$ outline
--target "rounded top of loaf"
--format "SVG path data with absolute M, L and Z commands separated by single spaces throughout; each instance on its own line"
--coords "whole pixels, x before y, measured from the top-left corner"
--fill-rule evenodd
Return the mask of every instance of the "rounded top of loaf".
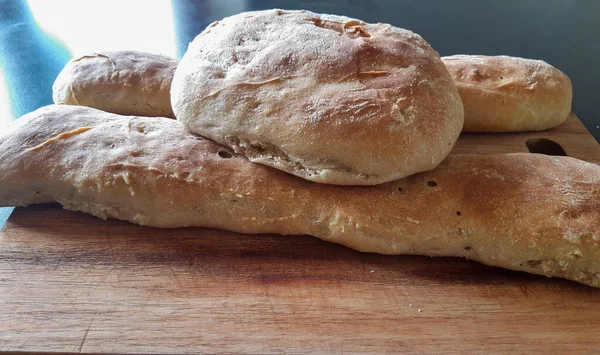
M 571 88 L 571 82 L 567 75 L 558 69 L 542 60 L 531 59 L 502 55 L 496 56 L 474 55 L 453 55 L 444 57 L 442 59 L 455 80 L 461 83 L 468 83 L 485 87 L 510 90 L 517 86 L 525 90 L 531 90 L 541 85 L 551 88 Z
M 571 112 L 572 96 L 572 85 L 568 76 L 553 66 L 543 61 L 502 55 L 498 56 L 472 55 L 455 55 L 442 58 L 457 86 L 465 107 L 465 117 L 464 130 L 474 132 L 539 131 L 556 126 L 565 121 Z
M 460 133 L 464 118 L 462 103 L 456 87 L 438 54 L 418 34 L 386 24 L 369 24 L 352 18 L 301 11 L 268 10 L 238 14 L 214 23 L 194 39 L 177 68 L 171 90 L 171 99 L 176 117 L 191 131 L 233 148 L 255 162 L 261 163 L 316 182 L 338 184 L 374 185 L 435 168 L 449 153 Z
M 166 56 L 144 52 L 128 50 L 98 53 L 91 53 L 74 58 L 69 61 L 58 75 L 52 87 L 54 103 L 59 104 L 87 106 L 123 115 L 159 116 L 174 117 L 170 102 L 170 86 L 178 61 Z

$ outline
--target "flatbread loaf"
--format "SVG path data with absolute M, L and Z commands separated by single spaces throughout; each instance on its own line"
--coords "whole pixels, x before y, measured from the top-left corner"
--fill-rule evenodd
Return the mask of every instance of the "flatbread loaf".
M 411 254 L 462 257 L 486 264 L 543 275 L 563 277 L 600 288 L 600 167 L 574 158 L 527 154 L 487 155 L 452 155 L 434 170 L 378 186 L 339 186 L 314 183 L 262 165 L 250 163 L 247 158 L 209 140 L 191 133 L 178 121 L 160 118 L 124 117 L 85 107 L 55 105 L 42 108 L 19 119 L 11 130 L 0 137 L 0 206 L 23 205 L 56 201 L 68 209 L 89 213 L 102 218 L 116 218 L 151 227 L 170 228 L 193 226 L 214 227 L 245 233 L 308 234 L 362 251 L 386 254 Z

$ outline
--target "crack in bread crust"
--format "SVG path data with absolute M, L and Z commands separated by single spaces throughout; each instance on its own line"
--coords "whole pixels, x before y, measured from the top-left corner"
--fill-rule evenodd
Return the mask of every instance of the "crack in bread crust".
M 346 174 L 354 173 L 358 179 L 367 180 L 373 176 L 355 172 L 348 166 L 326 159 L 322 159 L 318 162 L 313 162 L 307 165 L 303 159 L 291 157 L 274 144 L 252 141 L 236 137 L 228 136 L 225 139 L 236 153 L 245 155 L 250 161 L 257 162 L 270 162 L 265 165 L 276 165 L 282 170 L 293 174 L 294 175 L 312 179 L 317 182 L 320 176 L 325 173 L 340 172 Z M 317 168 L 314 166 L 322 166 Z

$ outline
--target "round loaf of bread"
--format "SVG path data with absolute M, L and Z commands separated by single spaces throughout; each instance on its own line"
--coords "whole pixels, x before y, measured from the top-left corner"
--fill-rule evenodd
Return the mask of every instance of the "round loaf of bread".
M 558 125 L 565 121 L 571 112 L 572 88 L 570 79 L 562 72 L 544 61 L 505 56 L 456 55 L 442 58 L 455 81 L 463 101 L 465 113 L 464 132 L 503 132 L 536 131 L 544 130 Z
M 191 131 L 211 139 L 247 156 L 251 161 L 267 165 L 312 181 L 323 183 L 349 185 L 374 185 L 435 168 L 450 152 L 461 131 L 464 117 L 461 99 L 451 77 L 437 53 L 418 34 L 386 24 L 369 24 L 345 17 L 298 11 L 269 10 L 239 14 L 214 23 L 194 39 L 177 68 L 171 88 L 171 100 L 176 117 Z

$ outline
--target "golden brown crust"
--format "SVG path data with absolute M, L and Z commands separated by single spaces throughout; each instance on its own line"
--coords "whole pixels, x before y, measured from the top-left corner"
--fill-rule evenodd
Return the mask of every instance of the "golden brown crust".
M 323 183 L 368 185 L 379 184 L 433 168 L 447 156 L 461 131 L 463 119 L 462 103 L 454 84 L 439 56 L 421 37 L 409 31 L 383 24 L 368 24 L 351 18 L 300 11 L 267 10 L 236 15 L 211 25 L 193 41 L 177 69 L 172 85 L 172 102 L 177 118 L 191 130 L 248 156 L 251 161 L 267 165 L 310 180 Z
M 135 51 L 119 51 L 85 55 L 71 60 L 59 74 L 53 86 L 53 99 L 56 104 L 78 105 L 91 107 L 118 114 L 129 115 L 168 117 L 175 118 L 170 103 L 170 86 L 178 61 L 165 56 Z
M 265 166 L 250 163 L 246 158 L 204 138 L 191 134 L 177 121 L 152 118 L 123 117 L 88 108 L 71 106 L 48 106 L 22 117 L 13 129 L 0 138 L 0 205 L 20 205 L 56 201 L 69 209 L 87 212 L 102 218 L 117 218 L 144 225 L 166 228 L 193 226 L 216 227 L 244 233 L 308 234 L 359 250 L 387 254 L 414 254 L 462 257 L 491 265 L 543 275 L 563 277 L 600 288 L 600 167 L 573 158 L 526 154 L 451 156 L 435 170 L 378 186 L 338 186 L 313 183 Z
M 455 81 L 464 104 L 465 116 L 463 132 L 503 132 L 536 131 L 544 130 L 558 125 L 565 121 L 571 112 L 572 88 L 570 80 L 564 73 L 543 61 L 504 56 L 457 55 L 442 58 Z

